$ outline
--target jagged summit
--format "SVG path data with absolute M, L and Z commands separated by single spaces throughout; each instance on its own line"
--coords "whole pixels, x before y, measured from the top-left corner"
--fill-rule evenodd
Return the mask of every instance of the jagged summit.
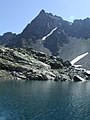
M 40 15 L 41 15 L 45 14 L 45 10 L 43 9 L 42 9 L 39 14 Z

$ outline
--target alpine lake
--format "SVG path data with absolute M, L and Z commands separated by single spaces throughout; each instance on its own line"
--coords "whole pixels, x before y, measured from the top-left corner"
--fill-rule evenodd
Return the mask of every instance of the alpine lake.
M 47 81 L 24 81 L 10 80 L 4 81 L 6 80 L 1 80 L 0 83 L 0 120 L 90 120 L 90 82 L 65 82 Z

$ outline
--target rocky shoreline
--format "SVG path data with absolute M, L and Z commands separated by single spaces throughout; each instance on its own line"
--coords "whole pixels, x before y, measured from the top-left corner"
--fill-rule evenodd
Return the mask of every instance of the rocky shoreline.
M 84 81 L 89 80 L 90 74 L 85 70 L 81 68 L 75 68 L 77 67 L 70 65 L 72 64 L 68 61 L 65 61 L 65 62 L 60 58 L 59 57 L 51 56 L 45 54 L 41 52 L 38 52 L 34 50 L 30 49 L 15 48 L 11 48 L 3 47 L 1 45 L 0 50 L 0 79 L 5 80 L 13 79 L 20 80 L 46 80 L 63 81 Z

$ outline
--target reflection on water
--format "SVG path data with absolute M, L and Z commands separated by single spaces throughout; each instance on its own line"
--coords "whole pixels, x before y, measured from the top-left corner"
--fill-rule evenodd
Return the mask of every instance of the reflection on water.
M 44 81 L 30 81 L 26 82 L 18 81 L 0 81 L 0 120 L 90 120 L 90 82 L 75 82 L 77 83 L 71 82 L 64 82 Z

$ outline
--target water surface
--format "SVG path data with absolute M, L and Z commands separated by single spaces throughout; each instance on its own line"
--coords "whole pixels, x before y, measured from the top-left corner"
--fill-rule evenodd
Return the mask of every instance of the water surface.
M 0 81 L 0 120 L 90 120 L 90 82 L 63 82 L 45 81 L 31 81 L 25 82 L 19 81 Z

